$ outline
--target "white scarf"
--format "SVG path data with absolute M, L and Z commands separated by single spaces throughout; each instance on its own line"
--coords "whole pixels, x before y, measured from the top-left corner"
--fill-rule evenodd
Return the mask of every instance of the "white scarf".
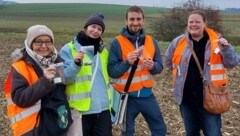
M 43 68 L 43 69 L 48 67 L 49 65 L 54 64 L 54 63 L 57 58 L 57 52 L 56 48 L 52 45 L 52 53 L 50 54 L 46 57 L 44 57 L 38 54 L 31 49 L 29 47 L 26 42 L 25 40 L 24 44 L 25 43 L 26 52 L 31 56 L 31 59 L 32 57 L 34 61 L 37 62 L 38 65 Z

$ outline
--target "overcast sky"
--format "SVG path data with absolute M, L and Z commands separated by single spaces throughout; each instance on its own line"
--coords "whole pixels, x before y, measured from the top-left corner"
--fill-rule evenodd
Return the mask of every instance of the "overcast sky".
M 112 4 L 131 5 L 146 6 L 150 6 L 167 7 L 171 7 L 184 2 L 189 1 L 187 0 L 10 0 L 13 1 L 21 3 L 97 3 Z M 240 8 L 240 0 L 204 0 L 204 5 L 210 5 L 219 7 L 220 9 L 229 8 Z

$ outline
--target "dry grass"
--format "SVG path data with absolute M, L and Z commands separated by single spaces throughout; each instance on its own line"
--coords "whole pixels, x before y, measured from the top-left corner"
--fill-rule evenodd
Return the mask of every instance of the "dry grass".
M 164 119 L 167 125 L 167 136 L 183 136 L 185 133 L 177 104 L 174 102 L 172 90 L 171 77 L 171 72 L 165 69 L 164 68 L 163 72 L 155 77 L 156 83 L 154 89 L 154 93 L 156 96 L 162 111 Z M 1 39 L 0 46 L 0 70 L 1 68 L 0 83 L 1 88 L 0 95 L 0 136 L 12 136 L 11 130 L 8 123 L 6 115 L 6 104 L 2 90 L 3 86 L 3 82 L 5 79 L 10 67 L 11 61 L 9 57 L 12 51 L 16 48 L 22 47 L 22 43 L 21 38 L 17 39 L 5 38 Z M 239 115 L 240 107 L 240 95 L 239 82 L 240 84 L 239 76 L 240 66 L 239 66 L 229 72 L 230 80 L 230 86 L 232 93 L 233 101 L 231 109 L 227 112 L 223 114 L 222 119 L 222 130 L 223 136 L 238 136 L 240 133 L 240 113 Z M 136 122 L 136 136 L 146 136 L 150 135 L 148 127 L 146 123 L 141 115 L 138 115 Z M 115 126 L 113 130 L 114 136 L 120 136 L 120 127 Z M 56 43 L 56 45 L 62 45 L 62 43 Z M 61 46 L 57 46 L 58 50 Z

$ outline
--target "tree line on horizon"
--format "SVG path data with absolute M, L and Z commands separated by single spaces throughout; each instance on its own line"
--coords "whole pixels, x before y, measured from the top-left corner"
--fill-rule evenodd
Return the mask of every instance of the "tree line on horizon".
M 163 18 L 158 19 L 151 23 L 150 27 L 153 31 L 154 37 L 158 40 L 165 39 L 163 40 L 170 41 L 176 37 L 180 34 L 185 32 L 187 24 L 188 15 L 190 11 L 197 10 L 203 10 L 205 11 L 208 24 L 209 27 L 222 34 L 223 35 L 224 34 L 227 39 L 231 39 L 233 45 L 239 45 L 240 41 L 240 37 L 238 36 L 230 36 L 231 31 L 223 27 L 221 23 L 222 21 L 222 16 L 220 15 L 220 11 L 221 11 L 218 7 L 212 6 L 205 6 L 203 0 L 188 0 L 188 2 L 185 2 L 177 6 L 172 8 L 168 14 L 163 15 Z

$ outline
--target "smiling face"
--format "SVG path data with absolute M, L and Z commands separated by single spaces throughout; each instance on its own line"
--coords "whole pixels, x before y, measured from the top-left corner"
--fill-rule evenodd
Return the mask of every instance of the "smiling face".
M 143 28 L 144 22 L 143 14 L 140 12 L 129 12 L 127 13 L 126 24 L 130 32 L 134 34 L 139 33 L 142 28 Z
M 189 16 L 188 20 L 188 24 L 187 29 L 188 31 L 191 35 L 193 39 L 201 39 L 203 35 L 204 30 L 206 26 L 206 23 L 201 15 L 197 14 L 193 14 Z
M 40 36 L 36 38 L 32 43 L 32 50 L 37 53 L 37 54 L 42 56 L 45 57 L 52 53 L 53 46 L 51 38 L 48 36 Z
M 87 27 L 85 30 L 85 34 L 90 37 L 94 39 L 97 39 L 98 38 L 102 35 L 103 29 L 100 25 L 96 24 L 92 24 L 88 26 Z

